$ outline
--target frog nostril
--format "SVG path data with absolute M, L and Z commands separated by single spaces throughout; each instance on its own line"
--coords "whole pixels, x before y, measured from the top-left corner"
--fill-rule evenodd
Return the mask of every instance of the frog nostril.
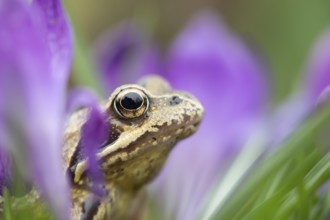
M 176 105 L 182 102 L 182 99 L 180 97 L 176 96 L 172 96 L 169 101 L 169 104 L 172 105 Z

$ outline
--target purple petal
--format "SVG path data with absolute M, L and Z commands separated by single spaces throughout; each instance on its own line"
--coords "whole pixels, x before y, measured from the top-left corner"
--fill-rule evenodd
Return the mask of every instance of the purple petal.
M 39 14 L 34 15 L 39 17 L 39 18 L 44 24 L 40 27 L 40 31 L 43 31 L 47 41 L 50 55 L 51 59 L 51 71 L 53 79 L 59 81 L 60 84 L 65 85 L 68 79 L 72 61 L 73 49 L 73 44 L 71 27 L 70 27 L 67 16 L 61 4 L 60 0 L 34 0 L 32 7 L 40 8 Z
M 43 194 L 48 200 L 60 219 L 67 219 L 69 212 L 69 192 L 62 168 L 61 151 L 65 101 L 65 90 L 68 66 L 71 61 L 71 50 L 70 45 L 60 43 L 58 48 L 56 44 L 57 38 L 61 43 L 61 39 L 71 40 L 71 36 L 66 36 L 65 31 L 60 32 L 66 24 L 63 15 L 61 3 L 55 0 L 50 0 L 46 3 L 42 1 L 29 4 L 24 1 L 14 0 L 4 0 L 0 5 L 0 126 L 2 134 L 0 144 L 10 149 L 23 172 L 31 175 L 26 177 L 36 182 Z
M 88 118 L 82 129 L 82 133 L 81 135 L 82 139 L 80 143 L 80 147 L 82 148 L 82 153 L 88 158 L 89 162 L 89 166 L 88 173 L 91 177 L 94 182 L 93 189 L 96 194 L 100 196 L 103 192 L 98 188 L 103 181 L 100 170 L 98 169 L 99 165 L 96 156 L 98 150 L 107 140 L 108 136 L 111 132 L 107 122 L 108 119 L 104 112 L 100 109 L 99 105 L 100 101 L 96 98 L 95 94 L 88 90 L 79 88 L 81 89 L 76 89 L 70 93 L 68 107 L 68 112 L 74 112 L 72 111 L 81 107 L 86 107 L 90 108 Z
M 94 92 L 88 89 L 84 88 L 77 88 L 69 92 L 67 107 L 67 114 L 71 114 L 72 113 L 76 110 L 82 107 L 89 107 L 89 106 L 93 107 L 94 106 L 95 108 L 99 105 L 97 104 L 101 101 L 99 99 Z
M 106 91 L 110 92 L 120 85 L 128 83 L 135 83 L 142 75 L 159 72 L 158 54 L 153 45 L 151 45 L 141 31 L 132 23 L 125 23 L 120 25 L 110 32 L 105 34 L 96 44 L 95 50 L 97 65 L 101 74 L 101 79 Z
M 231 34 L 221 22 L 212 14 L 205 12 L 193 20 L 179 36 L 175 42 L 170 52 L 169 69 L 167 76 L 172 83 L 177 88 L 189 91 L 199 98 L 206 107 L 208 114 L 218 115 L 217 120 L 232 121 L 232 119 L 238 116 L 260 113 L 260 106 L 264 106 L 265 100 L 267 96 L 267 91 L 263 74 L 263 70 L 253 55 L 240 41 L 235 35 Z
M 102 174 L 99 168 L 100 166 L 99 162 L 96 157 L 97 152 L 102 145 L 106 142 L 107 138 L 110 133 L 108 124 L 106 123 L 107 119 L 104 113 L 96 106 L 92 106 L 89 113 L 89 116 L 86 123 L 84 125 L 82 131 L 82 135 L 81 146 L 83 150 L 89 161 L 88 173 L 93 181 L 94 185 L 92 190 L 98 195 L 101 196 L 103 192 L 99 189 L 100 183 L 101 185 L 103 181 Z
M 318 105 L 320 106 L 329 101 L 330 69 L 330 30 L 327 33 L 323 34 L 317 43 L 312 52 L 308 67 L 304 86 L 299 93 L 290 98 L 281 106 L 275 111 L 275 114 L 272 118 L 272 122 L 271 126 L 273 129 L 272 133 L 273 145 L 275 145 L 289 137 L 292 133 L 303 121 L 308 115 Z
M 325 33 L 324 33 L 316 44 L 312 52 L 308 67 L 307 68 L 306 90 L 311 103 L 314 104 L 322 92 L 326 87 L 330 85 L 330 32 L 329 30 Z
M 12 167 L 11 159 L 8 153 L 2 149 L 0 151 L 0 191 L 1 189 L 0 195 L 2 195 L 2 190 L 4 187 L 8 187 L 10 182 L 12 181 L 12 175 L 11 171 Z
M 168 62 L 168 73 L 164 76 L 169 79 L 174 88 L 182 89 L 195 95 L 204 105 L 206 114 L 199 130 L 194 136 L 176 146 L 163 173 L 157 181 L 155 188 L 161 191 L 159 196 L 163 212 L 169 214 L 171 219 L 193 219 L 205 198 L 207 192 L 215 181 L 224 171 L 233 158 L 246 141 L 249 135 L 258 123 L 266 106 L 267 91 L 265 82 L 263 69 L 252 54 L 235 35 L 231 34 L 215 15 L 205 11 L 192 20 L 179 36 L 173 45 Z
M 330 102 L 330 86 L 327 86 L 321 93 L 318 98 L 317 102 L 317 106 L 321 107 L 321 106 L 325 105 Z

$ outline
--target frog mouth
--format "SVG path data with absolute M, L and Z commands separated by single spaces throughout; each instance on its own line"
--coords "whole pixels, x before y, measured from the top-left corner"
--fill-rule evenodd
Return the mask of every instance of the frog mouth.
M 166 123 L 161 126 L 157 127 L 161 132 L 158 131 L 158 136 L 163 137 L 163 141 L 158 139 L 157 140 L 158 143 L 170 141 L 177 142 L 190 136 L 194 134 L 198 129 L 202 118 L 197 112 L 195 116 L 184 115 L 184 120 L 183 118 L 184 123 L 180 127 L 178 121 L 174 120 L 169 124 Z M 156 141 L 156 137 L 150 136 Z
M 186 123 L 178 129 L 175 132 L 175 133 L 178 137 L 178 140 L 184 139 L 190 136 L 196 132 L 199 127 L 200 123 L 201 123 L 201 119 L 197 117 L 193 117 L 192 119 L 186 120 Z
M 180 139 L 182 139 L 186 138 L 190 136 L 196 132 L 200 124 L 200 121 L 199 121 L 184 127 L 182 133 L 180 137 Z

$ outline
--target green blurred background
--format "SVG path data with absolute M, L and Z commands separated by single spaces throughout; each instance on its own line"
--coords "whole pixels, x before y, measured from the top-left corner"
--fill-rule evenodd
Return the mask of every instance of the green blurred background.
M 210 8 L 218 12 L 232 30 L 245 39 L 260 51 L 263 57 L 268 63 L 269 71 L 273 74 L 272 79 L 274 84 L 273 89 L 276 101 L 282 100 L 299 82 L 300 75 L 304 73 L 304 68 L 309 57 L 309 52 L 317 39 L 330 25 L 330 0 L 324 0 L 208 0 L 173 0 L 161 1 L 143 0 L 139 1 L 119 0 L 99 0 L 93 1 L 65 0 L 65 4 L 68 10 L 76 30 L 76 35 L 85 48 L 89 48 L 101 33 L 123 20 L 134 19 L 146 26 L 150 29 L 154 39 L 165 50 L 176 35 L 192 15 L 202 9 Z M 92 84 L 88 77 L 82 75 L 80 70 L 76 68 L 73 81 L 76 84 Z M 85 55 L 87 50 L 81 50 Z

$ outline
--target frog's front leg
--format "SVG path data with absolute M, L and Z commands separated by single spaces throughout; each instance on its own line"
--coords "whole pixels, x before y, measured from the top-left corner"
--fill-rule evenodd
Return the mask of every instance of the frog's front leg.
M 112 185 L 102 186 L 102 192 L 97 193 L 92 193 L 91 190 L 80 189 L 76 188 L 72 189 L 73 201 L 71 212 L 72 220 L 90 220 L 123 219 L 127 219 L 133 212 L 131 207 L 135 207 L 132 204 L 134 203 L 136 195 L 135 193 L 121 190 L 117 188 Z
M 107 197 L 101 197 L 94 194 L 90 194 L 85 197 L 83 202 L 81 203 L 75 203 L 73 204 L 72 213 L 72 219 L 75 220 L 99 220 L 112 219 L 110 218 L 111 206 L 111 201 L 110 197 L 106 198 Z
M 97 194 L 85 189 L 81 188 L 72 188 L 72 194 L 73 196 L 72 201 L 71 216 L 73 220 L 99 220 L 108 219 L 108 213 L 112 210 L 111 205 L 111 196 L 106 190 L 102 190 L 101 193 Z

